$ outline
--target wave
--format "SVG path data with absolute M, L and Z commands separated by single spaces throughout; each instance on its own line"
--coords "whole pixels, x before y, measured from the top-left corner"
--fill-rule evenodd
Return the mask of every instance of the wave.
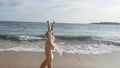
M 19 35 L 5 34 L 0 34 L 0 38 L 3 39 L 16 40 L 22 40 L 25 39 L 23 40 L 27 39 L 25 40 L 29 39 L 27 40 L 34 39 L 45 39 L 45 36 L 43 35 L 36 36 L 26 35 Z M 57 39 L 66 40 L 86 40 L 95 38 L 99 38 L 100 37 L 92 36 L 79 36 L 65 35 L 57 35 L 56 37 Z
M 66 35 L 58 35 L 56 36 L 57 40 L 59 40 L 66 41 L 70 43 L 74 40 L 75 41 L 76 39 L 76 42 L 84 42 L 86 44 L 92 43 L 90 44 L 94 43 L 98 43 L 97 44 L 101 43 L 109 45 L 113 44 L 111 45 L 116 45 L 120 46 L 120 42 L 118 42 L 113 40 L 109 40 L 107 39 L 106 41 L 106 39 L 102 37 L 92 36 L 84 36 L 86 35 L 82 36 L 84 35 L 80 36 Z M 3 35 L 5 34 L 0 34 L 0 39 L 8 40 L 15 41 L 36 41 L 45 40 L 46 39 L 44 35 L 35 36 L 27 35 L 9 35 L 7 34 Z
M 105 38 L 93 36 L 76 36 L 60 35 L 62 36 L 58 35 L 56 36 L 58 44 L 63 51 L 67 53 L 73 53 L 88 54 L 95 54 L 106 53 L 114 51 L 120 51 L 120 42 L 113 41 L 107 40 Z M 0 51 L 12 51 L 10 50 L 15 51 L 35 51 L 39 52 L 44 51 L 45 36 L 43 35 L 36 36 L 24 35 L 0 35 L 0 38 L 3 39 L 11 40 L 20 41 L 26 41 L 24 42 L 17 42 L 17 43 L 13 41 L 0 41 Z M 32 40 L 36 41 L 37 39 L 37 42 L 25 42 L 28 41 L 34 41 Z
M 45 35 L 39 35 L 35 36 L 27 35 L 19 35 L 5 34 L 0 34 L 0 39 L 2 39 L 14 41 L 33 41 L 31 40 L 35 41 L 44 40 L 46 39 Z M 74 40 L 81 41 L 91 40 L 100 39 L 100 37 L 92 36 L 80 36 L 66 35 L 58 35 L 57 34 L 56 39 L 62 40 L 66 40 L 70 41 Z
M 23 35 L 12 35 L 4 34 L 6 35 L 1 34 L 0 37 L 0 39 L 8 40 L 15 41 L 36 41 L 45 39 L 46 38 L 35 36 Z
M 76 36 L 68 35 L 65 35 L 61 36 L 55 36 L 59 39 L 64 40 L 88 40 L 96 38 L 96 39 L 100 39 L 100 37 L 94 36 Z

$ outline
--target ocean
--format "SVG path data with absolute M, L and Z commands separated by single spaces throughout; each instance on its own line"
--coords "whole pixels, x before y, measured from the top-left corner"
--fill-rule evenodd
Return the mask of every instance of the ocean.
M 75 53 L 80 54 L 95 54 L 110 53 L 118 51 L 120 51 L 120 25 L 110 24 L 86 24 L 68 23 L 56 23 L 54 28 L 54 32 L 56 36 L 57 40 L 57 43 L 62 51 L 66 53 L 70 53 L 75 54 Z M 44 50 L 46 39 L 45 34 L 47 30 L 47 23 L 45 22 L 23 22 L 5 21 L 0 21 L 0 51 L 28 51 L 39 52 L 43 52 Z

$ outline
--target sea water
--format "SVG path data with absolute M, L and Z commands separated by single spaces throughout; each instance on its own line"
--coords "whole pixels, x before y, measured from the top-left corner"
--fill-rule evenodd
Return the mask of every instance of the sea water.
M 110 24 L 85 24 L 67 23 L 56 23 L 54 28 L 54 32 L 56 36 L 57 40 L 57 44 L 58 44 L 61 50 L 63 50 L 63 52 L 70 53 L 87 54 L 94 54 L 109 53 L 117 51 L 120 51 L 120 25 Z M 28 51 L 43 52 L 44 50 L 46 39 L 45 34 L 47 31 L 47 23 L 45 22 L 22 22 L 4 21 L 0 21 L 0 51 Z

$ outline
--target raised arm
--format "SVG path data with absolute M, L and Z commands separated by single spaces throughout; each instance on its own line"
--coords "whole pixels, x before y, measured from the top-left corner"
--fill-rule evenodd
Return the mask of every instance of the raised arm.
M 51 31 L 53 31 L 55 22 L 54 19 L 51 27 Z
M 55 22 L 53 19 L 52 27 L 51 28 L 52 34 L 54 37 L 54 42 L 56 42 L 56 38 L 53 31 Z
M 50 32 L 51 31 L 50 26 L 49 20 L 48 22 L 47 20 L 48 26 L 48 31 Z

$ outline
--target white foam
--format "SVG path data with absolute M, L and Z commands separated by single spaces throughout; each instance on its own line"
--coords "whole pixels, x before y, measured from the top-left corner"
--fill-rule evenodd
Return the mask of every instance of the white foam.
M 75 54 L 73 53 L 83 54 L 96 54 L 109 53 L 116 51 L 120 51 L 120 47 L 119 46 L 111 45 L 103 45 L 105 44 L 101 45 L 97 46 L 99 45 L 88 45 L 85 47 L 80 46 L 80 45 L 69 46 L 63 47 L 65 46 L 62 47 L 64 52 L 71 53 Z
M 63 51 L 67 53 L 70 53 L 75 54 L 73 53 L 84 54 L 95 54 L 110 53 L 116 51 L 120 51 L 120 47 L 119 46 L 111 45 L 99 44 L 98 46 L 98 44 L 84 45 L 83 44 L 79 45 L 71 45 L 73 44 L 67 45 L 63 43 L 59 43 L 60 50 L 61 48 L 62 50 Z M 27 42 L 22 42 L 18 44 L 17 42 L 17 47 L 13 47 L 4 49 L 0 49 L 0 51 L 26 51 L 39 52 L 43 52 L 44 50 L 44 44 L 37 42 L 36 43 L 34 42 L 35 43 L 31 42 L 33 43 Z M 10 42 L 8 45 L 13 45 L 13 43 L 10 44 Z M 2 47 L 2 42 L 1 45 Z M 6 45 L 8 44 L 4 44 Z M 14 45 L 16 45 L 15 43 Z
M 22 47 L 14 47 L 6 49 L 0 49 L 0 51 L 28 51 L 39 52 L 43 52 L 45 50 L 38 48 L 25 48 L 21 46 Z
M 26 36 L 19 36 L 19 40 L 23 41 L 30 40 L 39 40 L 44 38 L 38 37 Z

